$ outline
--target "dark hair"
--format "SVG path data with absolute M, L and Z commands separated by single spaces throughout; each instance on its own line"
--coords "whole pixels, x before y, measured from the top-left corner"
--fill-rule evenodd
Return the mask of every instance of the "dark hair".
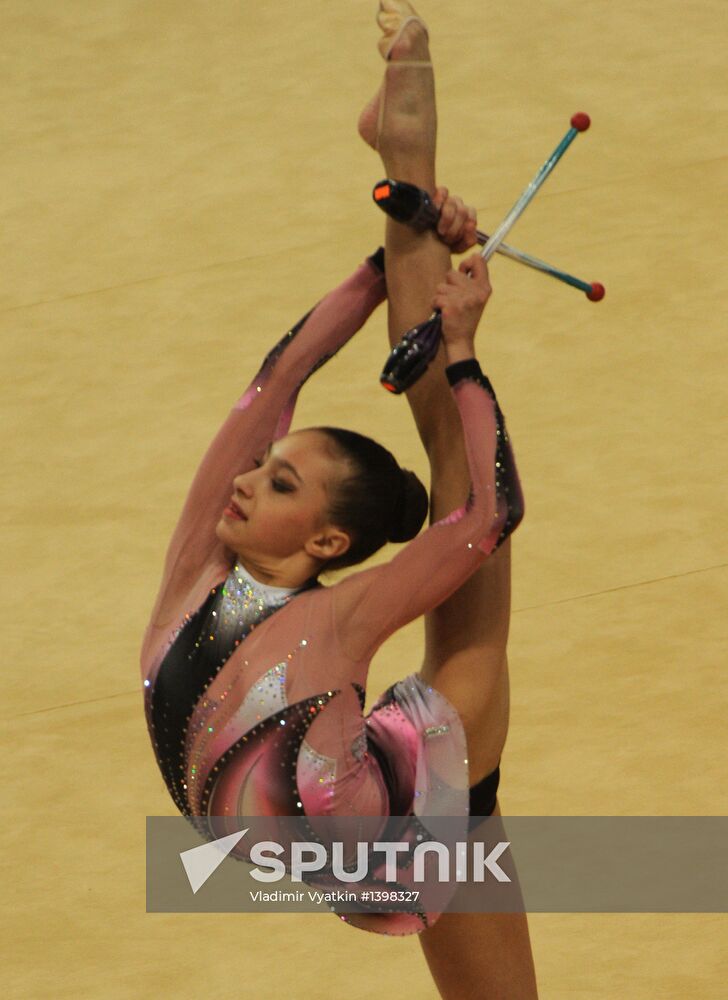
M 331 427 L 310 428 L 326 435 L 340 456 L 348 460 L 351 470 L 330 491 L 329 516 L 332 522 L 351 535 L 351 546 L 346 553 L 327 562 L 325 569 L 334 570 L 359 563 L 377 551 L 387 542 L 405 542 L 415 537 L 424 523 L 428 510 L 428 493 L 418 477 L 411 471 L 401 468 L 391 452 L 370 438 L 353 431 Z

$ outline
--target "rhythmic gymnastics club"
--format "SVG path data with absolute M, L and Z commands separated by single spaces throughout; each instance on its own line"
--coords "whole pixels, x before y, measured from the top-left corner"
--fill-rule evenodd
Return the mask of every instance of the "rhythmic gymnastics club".
M 584 292 L 589 300 L 593 302 L 601 301 L 605 295 L 605 289 L 603 285 L 597 282 L 587 283 L 531 255 L 515 249 L 501 242 L 495 251 L 554 278 L 568 285 Z M 476 240 L 481 245 L 486 245 L 489 236 L 476 229 Z
M 380 377 L 381 384 L 389 391 L 399 394 L 412 386 L 422 376 L 439 349 L 442 319 L 440 311 L 436 309 L 424 323 L 409 330 L 391 352 Z M 531 201 L 578 134 L 588 129 L 590 125 L 589 115 L 577 112 L 570 120 L 571 127 L 549 158 L 544 163 L 503 221 L 486 243 L 480 255 L 488 261 Z
M 383 211 L 396 221 L 408 225 L 416 231 L 435 230 L 441 214 L 434 204 L 425 190 L 408 183 L 387 178 L 377 183 L 372 192 L 373 200 Z M 569 274 L 533 256 L 501 242 L 496 252 L 554 278 L 585 293 L 592 302 L 600 301 L 606 292 L 600 283 L 588 283 Z M 490 237 L 480 230 L 476 230 L 476 242 L 483 247 Z
M 570 122 L 571 126 L 552 154 L 544 163 L 495 232 L 490 237 L 484 246 L 481 255 L 487 262 L 496 251 L 507 234 L 523 213 L 547 178 L 551 174 L 561 158 L 579 133 L 587 130 L 590 125 L 590 117 L 584 113 L 576 113 L 572 117 Z

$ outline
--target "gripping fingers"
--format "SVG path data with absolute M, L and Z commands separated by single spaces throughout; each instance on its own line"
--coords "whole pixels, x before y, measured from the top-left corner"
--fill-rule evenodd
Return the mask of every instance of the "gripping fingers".
M 488 268 L 487 264 L 479 252 L 472 255 L 461 263 L 458 270 L 464 275 L 469 277 L 475 284 L 475 286 L 483 290 L 486 294 L 486 298 L 493 292 L 490 284 Z
M 472 338 L 475 334 L 480 317 L 491 293 L 487 267 L 481 257 L 476 254 L 477 260 L 471 258 L 463 263 L 458 271 L 451 270 L 443 282 L 438 285 L 433 301 L 434 308 L 439 309 L 442 315 L 443 336 L 447 342 Z
M 441 187 L 436 189 L 433 202 L 440 212 L 437 228 L 439 238 L 456 253 L 461 253 L 478 243 L 476 232 L 477 222 L 475 209 L 465 205 L 462 199 L 456 196 L 450 196 L 447 188 Z
M 432 200 L 434 205 L 438 210 L 441 209 L 447 199 L 449 192 L 448 188 L 442 186 L 436 188 L 436 190 Z
M 467 217 L 464 223 L 461 235 L 461 239 L 453 249 L 457 253 L 462 253 L 474 246 L 478 244 L 477 233 L 477 218 L 475 209 L 467 206 Z
M 443 241 L 452 246 L 460 241 L 463 228 L 468 218 L 467 209 L 460 197 L 453 196 L 447 198 L 442 208 L 438 228 L 438 233 Z

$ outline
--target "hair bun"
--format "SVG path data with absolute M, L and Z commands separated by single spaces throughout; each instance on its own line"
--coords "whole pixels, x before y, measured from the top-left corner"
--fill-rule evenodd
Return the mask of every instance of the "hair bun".
M 411 540 L 417 535 L 425 521 L 428 511 L 429 503 L 427 491 L 421 481 L 412 471 L 400 468 L 400 482 L 397 496 L 393 506 L 388 537 L 389 542 L 403 542 Z

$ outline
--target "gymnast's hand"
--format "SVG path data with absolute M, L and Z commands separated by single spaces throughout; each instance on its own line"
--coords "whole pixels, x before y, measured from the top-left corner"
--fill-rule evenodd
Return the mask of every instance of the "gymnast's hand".
M 447 187 L 438 187 L 433 198 L 433 203 L 440 212 L 440 217 L 437 228 L 438 238 L 449 247 L 453 253 L 459 254 L 464 252 L 477 243 L 476 233 L 477 225 L 476 209 L 466 206 L 460 197 L 450 195 Z
M 442 313 L 442 333 L 446 348 L 449 364 L 474 356 L 474 338 L 480 318 L 492 292 L 486 263 L 479 252 L 461 262 L 458 271 L 450 270 L 442 283 L 438 285 L 432 305 Z

